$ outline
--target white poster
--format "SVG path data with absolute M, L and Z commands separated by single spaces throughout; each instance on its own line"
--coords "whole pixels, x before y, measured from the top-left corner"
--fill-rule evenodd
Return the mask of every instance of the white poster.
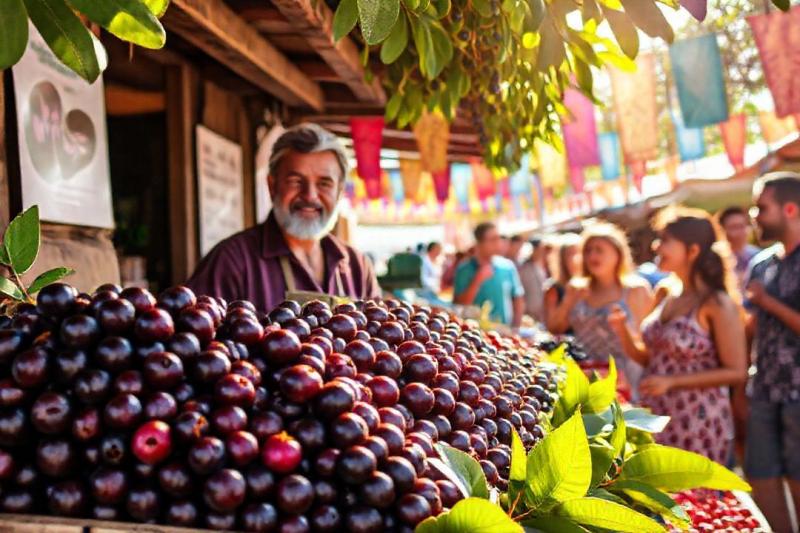
M 19 62 L 12 68 L 16 103 L 23 207 L 39 204 L 41 219 L 63 223 L 110 228 L 114 226 L 111 195 L 103 82 L 101 77 L 91 85 L 58 61 L 35 28 L 29 24 L 30 35 L 27 49 Z
M 242 151 L 241 146 L 215 133 L 202 125 L 196 125 L 196 132 L 200 241 L 201 255 L 206 255 L 216 244 L 225 238 L 243 229 L 244 224 Z

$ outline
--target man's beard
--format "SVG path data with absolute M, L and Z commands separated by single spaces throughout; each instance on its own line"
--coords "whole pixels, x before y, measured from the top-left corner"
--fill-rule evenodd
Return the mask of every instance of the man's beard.
M 333 228 L 337 220 L 338 210 L 338 203 L 331 212 L 326 211 L 325 207 L 321 204 L 311 204 L 304 202 L 295 202 L 288 210 L 276 202 L 273 206 L 273 212 L 278 223 L 286 233 L 297 239 L 306 240 L 317 240 L 328 234 Z M 308 220 L 294 214 L 293 210 L 302 208 L 309 207 L 318 208 L 320 215 L 316 220 Z
M 759 225 L 759 240 L 765 243 L 774 241 L 779 240 L 783 234 L 784 230 L 784 224 L 780 224 L 770 225 L 769 226 L 763 225 Z

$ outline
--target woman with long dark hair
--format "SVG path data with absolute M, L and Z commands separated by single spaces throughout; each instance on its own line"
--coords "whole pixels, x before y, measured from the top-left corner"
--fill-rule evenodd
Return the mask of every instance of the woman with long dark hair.
M 744 382 L 747 374 L 746 344 L 743 318 L 726 242 L 720 240 L 717 229 L 711 218 L 704 211 L 670 209 L 659 214 L 655 226 L 660 238 L 656 243 L 660 269 L 671 273 L 680 281 L 642 324 L 641 342 L 626 326 L 620 313 L 615 313 L 608 319 L 620 337 L 626 355 L 645 368 L 639 388 L 641 404 L 651 408 L 654 413 L 671 416 L 671 420 L 664 432 L 655 436 L 659 442 L 702 454 L 720 463 L 728 461 L 733 435 L 733 422 L 729 396 L 729 386 Z

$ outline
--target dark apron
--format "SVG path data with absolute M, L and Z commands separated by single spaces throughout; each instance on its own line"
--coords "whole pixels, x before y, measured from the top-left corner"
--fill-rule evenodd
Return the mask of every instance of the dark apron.
M 296 290 L 295 279 L 291 267 L 288 256 L 281 256 L 279 259 L 285 284 L 287 288 L 285 295 L 286 300 L 293 300 L 297 302 L 301 305 L 313 300 L 319 300 L 327 303 L 331 308 L 342 303 L 348 302 L 349 298 L 345 294 L 340 273 L 337 268 L 335 272 L 336 294 L 332 295 L 313 291 L 300 291 Z

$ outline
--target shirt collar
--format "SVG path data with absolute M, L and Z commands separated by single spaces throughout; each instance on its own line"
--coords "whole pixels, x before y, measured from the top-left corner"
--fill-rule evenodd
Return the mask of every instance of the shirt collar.
M 272 211 L 271 210 L 268 219 L 263 223 L 262 256 L 266 259 L 292 255 L 281 229 Z M 334 264 L 339 262 L 345 258 L 347 254 L 345 247 L 338 239 L 329 234 L 322 238 L 320 242 L 326 259 L 326 263 L 330 264 Z

